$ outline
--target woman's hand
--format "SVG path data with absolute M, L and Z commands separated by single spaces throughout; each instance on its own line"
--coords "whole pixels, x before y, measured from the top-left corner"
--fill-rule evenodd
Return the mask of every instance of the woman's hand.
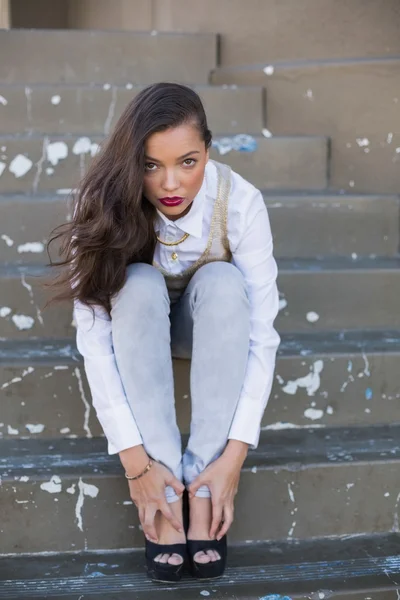
M 211 492 L 212 510 L 212 521 L 210 531 L 210 538 L 220 540 L 228 531 L 233 522 L 234 514 L 234 498 L 238 490 L 241 470 L 248 451 L 248 444 L 234 440 L 230 440 L 223 454 L 203 471 L 188 488 L 190 498 L 194 497 L 198 489 L 204 485 L 208 486 Z
M 137 480 L 129 480 L 130 497 L 138 509 L 139 517 L 146 538 L 155 543 L 159 542 L 154 522 L 157 511 L 160 511 L 178 532 L 183 532 L 182 526 L 171 510 L 165 496 L 165 490 L 166 486 L 171 486 L 175 491 L 178 496 L 181 496 L 185 488 L 183 484 L 163 465 L 153 460 L 153 464 L 148 472 Z M 149 462 L 149 458 L 142 447 L 136 447 L 120 453 L 121 461 L 129 475 L 134 475 L 141 472 Z M 135 451 L 136 448 L 136 461 L 132 461 L 133 452 L 127 454 L 130 450 Z M 136 462 L 136 469 L 131 468 Z M 139 453 L 141 453 L 139 462 Z

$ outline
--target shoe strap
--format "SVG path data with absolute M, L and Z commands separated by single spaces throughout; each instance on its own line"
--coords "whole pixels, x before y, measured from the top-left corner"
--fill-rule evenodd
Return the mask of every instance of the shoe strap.
M 188 552 L 192 557 L 199 552 L 205 552 L 208 550 L 212 550 L 217 551 L 220 555 L 222 560 L 226 556 L 227 552 L 227 537 L 223 536 L 222 540 L 188 540 L 187 543 Z

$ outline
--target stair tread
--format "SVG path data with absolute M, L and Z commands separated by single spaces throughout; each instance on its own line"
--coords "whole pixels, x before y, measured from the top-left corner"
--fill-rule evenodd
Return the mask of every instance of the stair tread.
M 396 425 L 378 425 L 365 427 L 307 428 L 290 429 L 279 431 L 262 431 L 258 449 L 250 451 L 244 466 L 245 470 L 261 468 L 287 468 L 288 464 L 293 468 L 297 468 L 323 464 L 347 464 L 365 462 L 370 463 L 377 462 L 400 461 L 400 424 Z M 88 475 L 99 478 L 105 475 L 122 476 L 122 468 L 116 455 L 107 455 L 107 443 L 104 437 L 97 438 L 57 439 L 5 439 L 0 441 L 0 459 L 1 474 L 4 481 L 23 475 L 29 475 L 34 478 L 57 474 L 65 476 Z
M 172 590 L 176 600 L 206 596 L 221 599 L 229 592 L 239 598 L 259 597 L 268 589 L 269 594 L 295 594 L 297 598 L 310 591 L 319 590 L 319 599 L 340 591 L 372 590 L 384 587 L 395 589 L 400 576 L 399 535 L 390 534 L 373 536 L 356 536 L 349 538 L 307 540 L 303 542 L 284 542 L 244 544 L 231 547 L 229 553 L 229 565 L 223 578 L 212 582 L 197 582 L 186 575 L 178 585 L 160 584 L 155 588 L 153 583 L 147 579 L 143 564 L 143 551 L 66 553 L 49 556 L 23 556 L 2 558 L 0 569 L 0 598 L 19 598 L 48 597 L 49 592 L 54 597 L 83 593 L 88 597 L 103 594 L 114 594 L 110 598 L 127 598 L 133 591 L 136 597 L 153 599 L 155 589 L 169 597 Z M 263 596 L 268 599 L 276 596 Z

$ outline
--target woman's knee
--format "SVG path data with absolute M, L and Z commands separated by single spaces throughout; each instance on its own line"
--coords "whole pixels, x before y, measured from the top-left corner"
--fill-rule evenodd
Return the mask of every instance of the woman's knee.
M 136 303 L 145 304 L 153 307 L 156 302 L 168 297 L 164 276 L 154 267 L 148 264 L 142 263 L 135 263 L 128 266 L 126 270 L 126 279 L 124 284 L 120 291 L 116 294 L 112 301 L 112 309 L 128 300 L 130 304 L 138 305 Z
M 236 309 L 239 307 L 245 310 L 249 310 L 249 306 L 246 283 L 243 276 L 237 267 L 230 263 L 224 262 L 211 262 L 200 268 L 192 278 L 193 290 L 195 290 L 197 296 L 201 296 L 203 300 L 208 300 L 214 304 L 216 310 L 218 307 L 224 310 L 231 308 Z

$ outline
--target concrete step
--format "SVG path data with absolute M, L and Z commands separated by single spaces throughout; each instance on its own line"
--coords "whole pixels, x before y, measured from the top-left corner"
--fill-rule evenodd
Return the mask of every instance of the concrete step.
M 24 133 L 75 134 L 107 134 L 113 127 L 126 106 L 144 86 L 99 84 L 95 85 L 32 85 L 28 87 L 24 85 L 4 85 L 0 86 L 0 95 L 3 99 L 0 105 L 0 131 L 4 134 Z M 221 133 L 236 133 L 259 134 L 264 126 L 264 95 L 262 87 L 213 86 L 194 86 L 204 103 L 210 127 L 214 135 Z
M 328 135 L 331 139 L 331 164 L 330 183 L 332 188 L 363 192 L 397 193 L 399 188 L 400 134 L 396 125 L 400 112 L 400 96 L 398 85 L 400 74 L 400 57 L 336 61 L 332 60 L 287 62 L 268 65 L 253 65 L 249 67 L 218 69 L 213 76 L 213 81 L 218 84 L 265 85 L 267 92 L 266 117 L 268 130 L 277 135 L 293 134 L 302 135 Z
M 399 536 L 395 534 L 384 535 L 360 536 L 350 539 L 322 539 L 293 543 L 289 541 L 240 545 L 234 545 L 229 548 L 229 562 L 225 576 L 216 582 L 197 582 L 187 576 L 176 586 L 157 584 L 157 598 L 170 598 L 172 593 L 175 600 L 192 600 L 210 596 L 217 600 L 232 598 L 239 600 L 249 600 L 295 598 L 299 600 L 330 597 L 336 600 L 364 600 L 369 597 L 375 600 L 397 600 L 396 587 L 400 574 L 400 561 L 398 556 Z M 134 592 L 136 598 L 154 600 L 154 584 L 148 581 L 143 571 L 143 552 L 139 550 L 124 552 L 94 552 L 60 554 L 45 556 L 23 556 L 3 557 L 0 566 L 0 599 L 21 600 L 25 598 L 59 597 L 75 600 L 82 591 L 82 598 L 99 598 L 121 600 L 131 599 Z M 67 595 L 64 587 L 75 594 Z M 266 591 L 275 593 L 266 596 Z
M 272 189 L 321 190 L 327 187 L 327 160 L 328 144 L 326 138 L 312 137 L 287 137 L 268 139 L 261 136 L 236 135 L 234 136 L 216 136 L 211 156 L 220 160 L 222 156 L 224 161 L 259 188 Z M 0 136 L 0 183 L 2 193 L 22 193 L 52 191 L 69 188 L 76 188 L 90 161 L 103 137 L 97 136 L 60 136 L 21 135 L 17 136 Z
M 397 256 L 399 249 L 399 196 L 366 196 L 331 194 L 277 194 L 265 192 L 264 196 L 269 212 L 275 245 L 274 252 L 277 258 L 302 258 L 340 256 Z M 68 199 L 63 195 L 50 194 L 37 196 L 6 194 L 0 197 L 0 223 L 6 224 L 0 228 L 0 263 L 42 264 L 48 260 L 45 245 L 53 228 L 65 221 L 70 211 Z M 51 247 L 51 255 L 54 261 L 58 258 L 56 244 Z
M 400 315 L 397 302 L 400 292 L 399 258 L 361 259 L 355 260 L 344 258 L 327 260 L 288 259 L 278 261 L 279 273 L 278 282 L 281 298 L 281 309 L 276 324 L 279 332 L 336 331 L 355 329 L 400 328 Z M 75 331 L 72 322 L 72 309 L 70 303 L 56 304 L 44 308 L 51 294 L 42 285 L 56 273 L 38 265 L 0 265 L 0 303 L 2 311 L 0 318 L 0 337 L 19 339 L 34 337 L 61 338 L 75 336 Z
M 236 519 L 229 538 L 232 543 L 266 540 L 305 539 L 320 537 L 398 532 L 398 471 L 400 464 L 400 426 L 344 429 L 266 432 L 258 449 L 250 453 L 244 467 L 236 503 Z M 105 439 L 82 440 L 1 440 L 0 445 L 0 466 L 2 477 L 2 536 L 0 544 L 0 554 L 134 548 L 144 546 L 136 512 L 129 498 L 128 487 L 118 458 L 106 455 Z
M 13 29 L 0 31 L 0 52 L 2 56 L 12 57 L 12 61 L 3 61 L 0 67 L 0 79 L 5 83 L 21 83 L 25 85 L 32 83 L 119 83 L 146 84 L 154 82 L 171 80 L 194 84 L 208 83 L 209 71 L 216 66 L 217 56 L 217 36 L 213 34 L 160 33 L 115 31 L 55 30 L 39 30 Z
M 283 335 L 278 355 L 274 385 L 262 425 L 265 431 L 275 430 L 387 424 L 400 421 L 398 407 L 400 395 L 398 368 L 400 357 L 400 331 L 375 332 L 360 331 L 341 334 L 314 333 L 310 334 Z M 0 437 L 14 439 L 23 437 L 45 439 L 58 438 L 95 437 L 103 434 L 92 407 L 90 391 L 87 384 L 82 360 L 71 340 L 49 340 L 7 341 L 3 340 L 0 350 L 0 390 L 2 401 Z M 190 424 L 190 362 L 181 360 L 174 360 L 175 397 L 179 425 L 183 433 L 188 433 Z

